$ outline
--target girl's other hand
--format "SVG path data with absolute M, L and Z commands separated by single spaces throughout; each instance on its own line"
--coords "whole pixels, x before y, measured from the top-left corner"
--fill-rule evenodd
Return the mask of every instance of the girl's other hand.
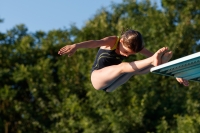
M 184 85 L 185 86 L 189 86 L 189 84 L 188 80 L 187 80 L 180 78 L 176 78 L 176 79 L 179 83 Z

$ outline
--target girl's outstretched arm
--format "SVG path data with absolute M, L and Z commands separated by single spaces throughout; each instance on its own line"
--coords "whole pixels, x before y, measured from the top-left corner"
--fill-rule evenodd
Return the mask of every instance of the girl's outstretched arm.
M 72 56 L 76 51 L 77 49 L 82 48 L 95 48 L 103 46 L 108 46 L 112 47 L 112 44 L 113 46 L 117 38 L 116 36 L 109 36 L 111 37 L 106 37 L 100 40 L 91 40 L 78 43 L 70 45 L 67 45 L 61 48 L 58 52 L 59 56 L 60 55 L 68 54 L 68 56 Z

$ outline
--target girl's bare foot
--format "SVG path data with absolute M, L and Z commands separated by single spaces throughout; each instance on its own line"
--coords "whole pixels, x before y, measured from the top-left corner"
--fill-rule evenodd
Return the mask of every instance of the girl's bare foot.
M 161 59 L 162 60 L 162 64 L 166 63 L 167 62 L 171 59 L 173 54 L 172 55 L 172 51 L 168 51 L 164 53 Z
M 162 64 L 162 57 L 168 50 L 168 48 L 166 47 L 164 47 L 160 49 L 152 56 L 152 61 L 153 59 L 152 64 L 153 66 L 157 66 L 161 64 Z

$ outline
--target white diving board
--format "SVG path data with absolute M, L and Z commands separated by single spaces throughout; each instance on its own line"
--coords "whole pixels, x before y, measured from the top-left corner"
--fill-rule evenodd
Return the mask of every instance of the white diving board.
M 159 74 L 167 76 L 171 76 L 179 78 L 182 78 L 188 80 L 196 81 L 200 82 L 200 52 L 198 52 L 193 54 L 174 60 L 158 66 L 151 68 L 150 72 L 151 71 L 153 73 Z

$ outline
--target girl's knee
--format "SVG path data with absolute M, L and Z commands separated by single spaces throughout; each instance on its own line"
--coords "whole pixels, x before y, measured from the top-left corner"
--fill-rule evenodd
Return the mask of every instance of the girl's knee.
M 95 90 L 102 90 L 102 88 L 98 88 L 93 86 Z
M 95 90 L 102 90 L 102 88 L 98 83 L 91 79 L 91 81 L 92 85 Z

